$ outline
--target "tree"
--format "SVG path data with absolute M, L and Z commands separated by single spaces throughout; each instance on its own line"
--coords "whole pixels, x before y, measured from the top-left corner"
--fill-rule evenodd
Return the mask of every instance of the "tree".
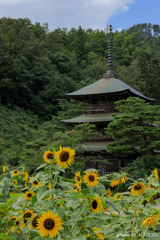
M 156 125 L 160 120 L 160 110 L 158 105 L 153 106 L 146 102 L 142 99 L 134 97 L 130 97 L 126 100 L 120 100 L 116 102 L 117 108 L 120 113 L 118 116 L 114 115 L 114 119 L 108 126 L 107 130 L 107 134 L 113 138 L 114 142 L 107 145 L 107 152 L 123 157 L 138 153 L 141 155 L 155 155 L 155 150 L 160 150 L 160 126 Z

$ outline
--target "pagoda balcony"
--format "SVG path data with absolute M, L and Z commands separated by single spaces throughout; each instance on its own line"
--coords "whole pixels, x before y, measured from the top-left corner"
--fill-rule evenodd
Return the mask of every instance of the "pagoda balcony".
M 119 111 L 116 109 L 116 105 L 111 105 L 109 106 L 101 106 L 85 107 L 83 109 L 83 114 L 94 114 L 109 113 L 114 113 Z

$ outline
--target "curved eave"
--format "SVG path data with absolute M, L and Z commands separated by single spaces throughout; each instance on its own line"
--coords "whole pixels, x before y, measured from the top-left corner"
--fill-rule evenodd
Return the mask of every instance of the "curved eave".
M 111 113 L 108 113 L 104 114 L 85 114 L 71 119 L 65 120 L 60 120 L 62 123 L 73 124 L 91 123 L 109 122 L 111 122 L 113 120 L 113 116 L 112 118 Z M 118 112 L 117 115 L 119 114 Z
M 69 93 L 65 95 L 67 96 L 76 99 L 81 99 L 92 96 L 92 97 L 97 96 L 104 96 L 102 95 L 109 96 L 114 94 L 117 95 L 128 93 L 132 93 L 130 94 L 144 99 L 145 99 L 149 101 L 153 101 L 154 99 L 149 98 L 142 94 L 125 83 L 120 80 L 116 78 L 103 78 L 87 86 L 72 93 Z

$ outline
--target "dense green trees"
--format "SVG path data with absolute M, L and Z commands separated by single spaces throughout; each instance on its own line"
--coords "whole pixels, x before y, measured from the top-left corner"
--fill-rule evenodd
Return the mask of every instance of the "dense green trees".
M 134 97 L 130 97 L 126 100 L 120 100 L 116 102 L 118 111 L 121 113 L 113 118 L 115 119 L 108 125 L 107 134 L 113 138 L 114 142 L 107 144 L 107 151 L 115 155 L 124 157 L 136 154 L 145 155 L 155 155 L 155 151 L 160 151 L 160 126 L 154 124 L 160 121 L 160 110 L 158 105 L 152 105 L 139 98 Z
M 103 73 L 107 71 L 107 48 L 108 36 L 105 31 L 89 29 L 85 30 L 80 27 L 77 29 L 73 28 L 69 30 L 58 28 L 49 33 L 47 23 L 42 26 L 38 23 L 32 24 L 28 18 L 21 19 L 1 18 L 0 21 L 0 79 L 0 98 L 1 104 L 10 107 L 20 106 L 33 112 L 44 120 L 51 119 L 60 109 L 58 106 L 58 99 L 63 99 L 65 93 L 73 91 L 81 87 L 80 82 L 88 79 L 95 81 L 102 77 Z M 160 48 L 159 25 L 145 24 L 135 25 L 131 28 L 113 34 L 115 63 L 115 71 L 119 78 L 150 97 L 153 95 L 152 87 L 155 88 L 157 104 L 160 100 L 159 87 L 159 70 Z

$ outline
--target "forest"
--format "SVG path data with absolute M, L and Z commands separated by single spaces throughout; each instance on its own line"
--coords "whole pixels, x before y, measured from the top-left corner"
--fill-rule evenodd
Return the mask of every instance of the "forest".
M 88 126 L 82 126 L 74 132 L 74 138 L 71 129 L 67 129 L 59 120 L 66 119 L 79 115 L 82 111 L 82 103 L 68 99 L 65 94 L 79 89 L 91 83 L 100 79 L 107 70 L 107 47 L 109 36 L 106 30 L 97 30 L 78 28 L 64 29 L 58 28 L 53 31 L 49 31 L 47 22 L 41 26 L 39 22 L 34 24 L 27 18 L 22 19 L 2 18 L 0 20 L 0 131 L 0 166 L 5 165 L 9 165 L 13 168 L 21 164 L 25 166 L 29 172 L 34 171 L 40 163 L 44 152 L 54 146 L 56 149 L 60 144 L 65 146 L 66 142 L 70 140 L 70 146 L 75 147 L 77 143 L 85 141 L 88 136 L 84 136 L 86 127 L 92 135 L 92 129 Z M 131 28 L 113 32 L 114 60 L 114 70 L 119 79 L 131 86 L 148 97 L 155 99 L 154 104 L 160 105 L 160 25 L 147 23 L 132 26 Z M 82 166 L 85 163 L 81 161 Z

